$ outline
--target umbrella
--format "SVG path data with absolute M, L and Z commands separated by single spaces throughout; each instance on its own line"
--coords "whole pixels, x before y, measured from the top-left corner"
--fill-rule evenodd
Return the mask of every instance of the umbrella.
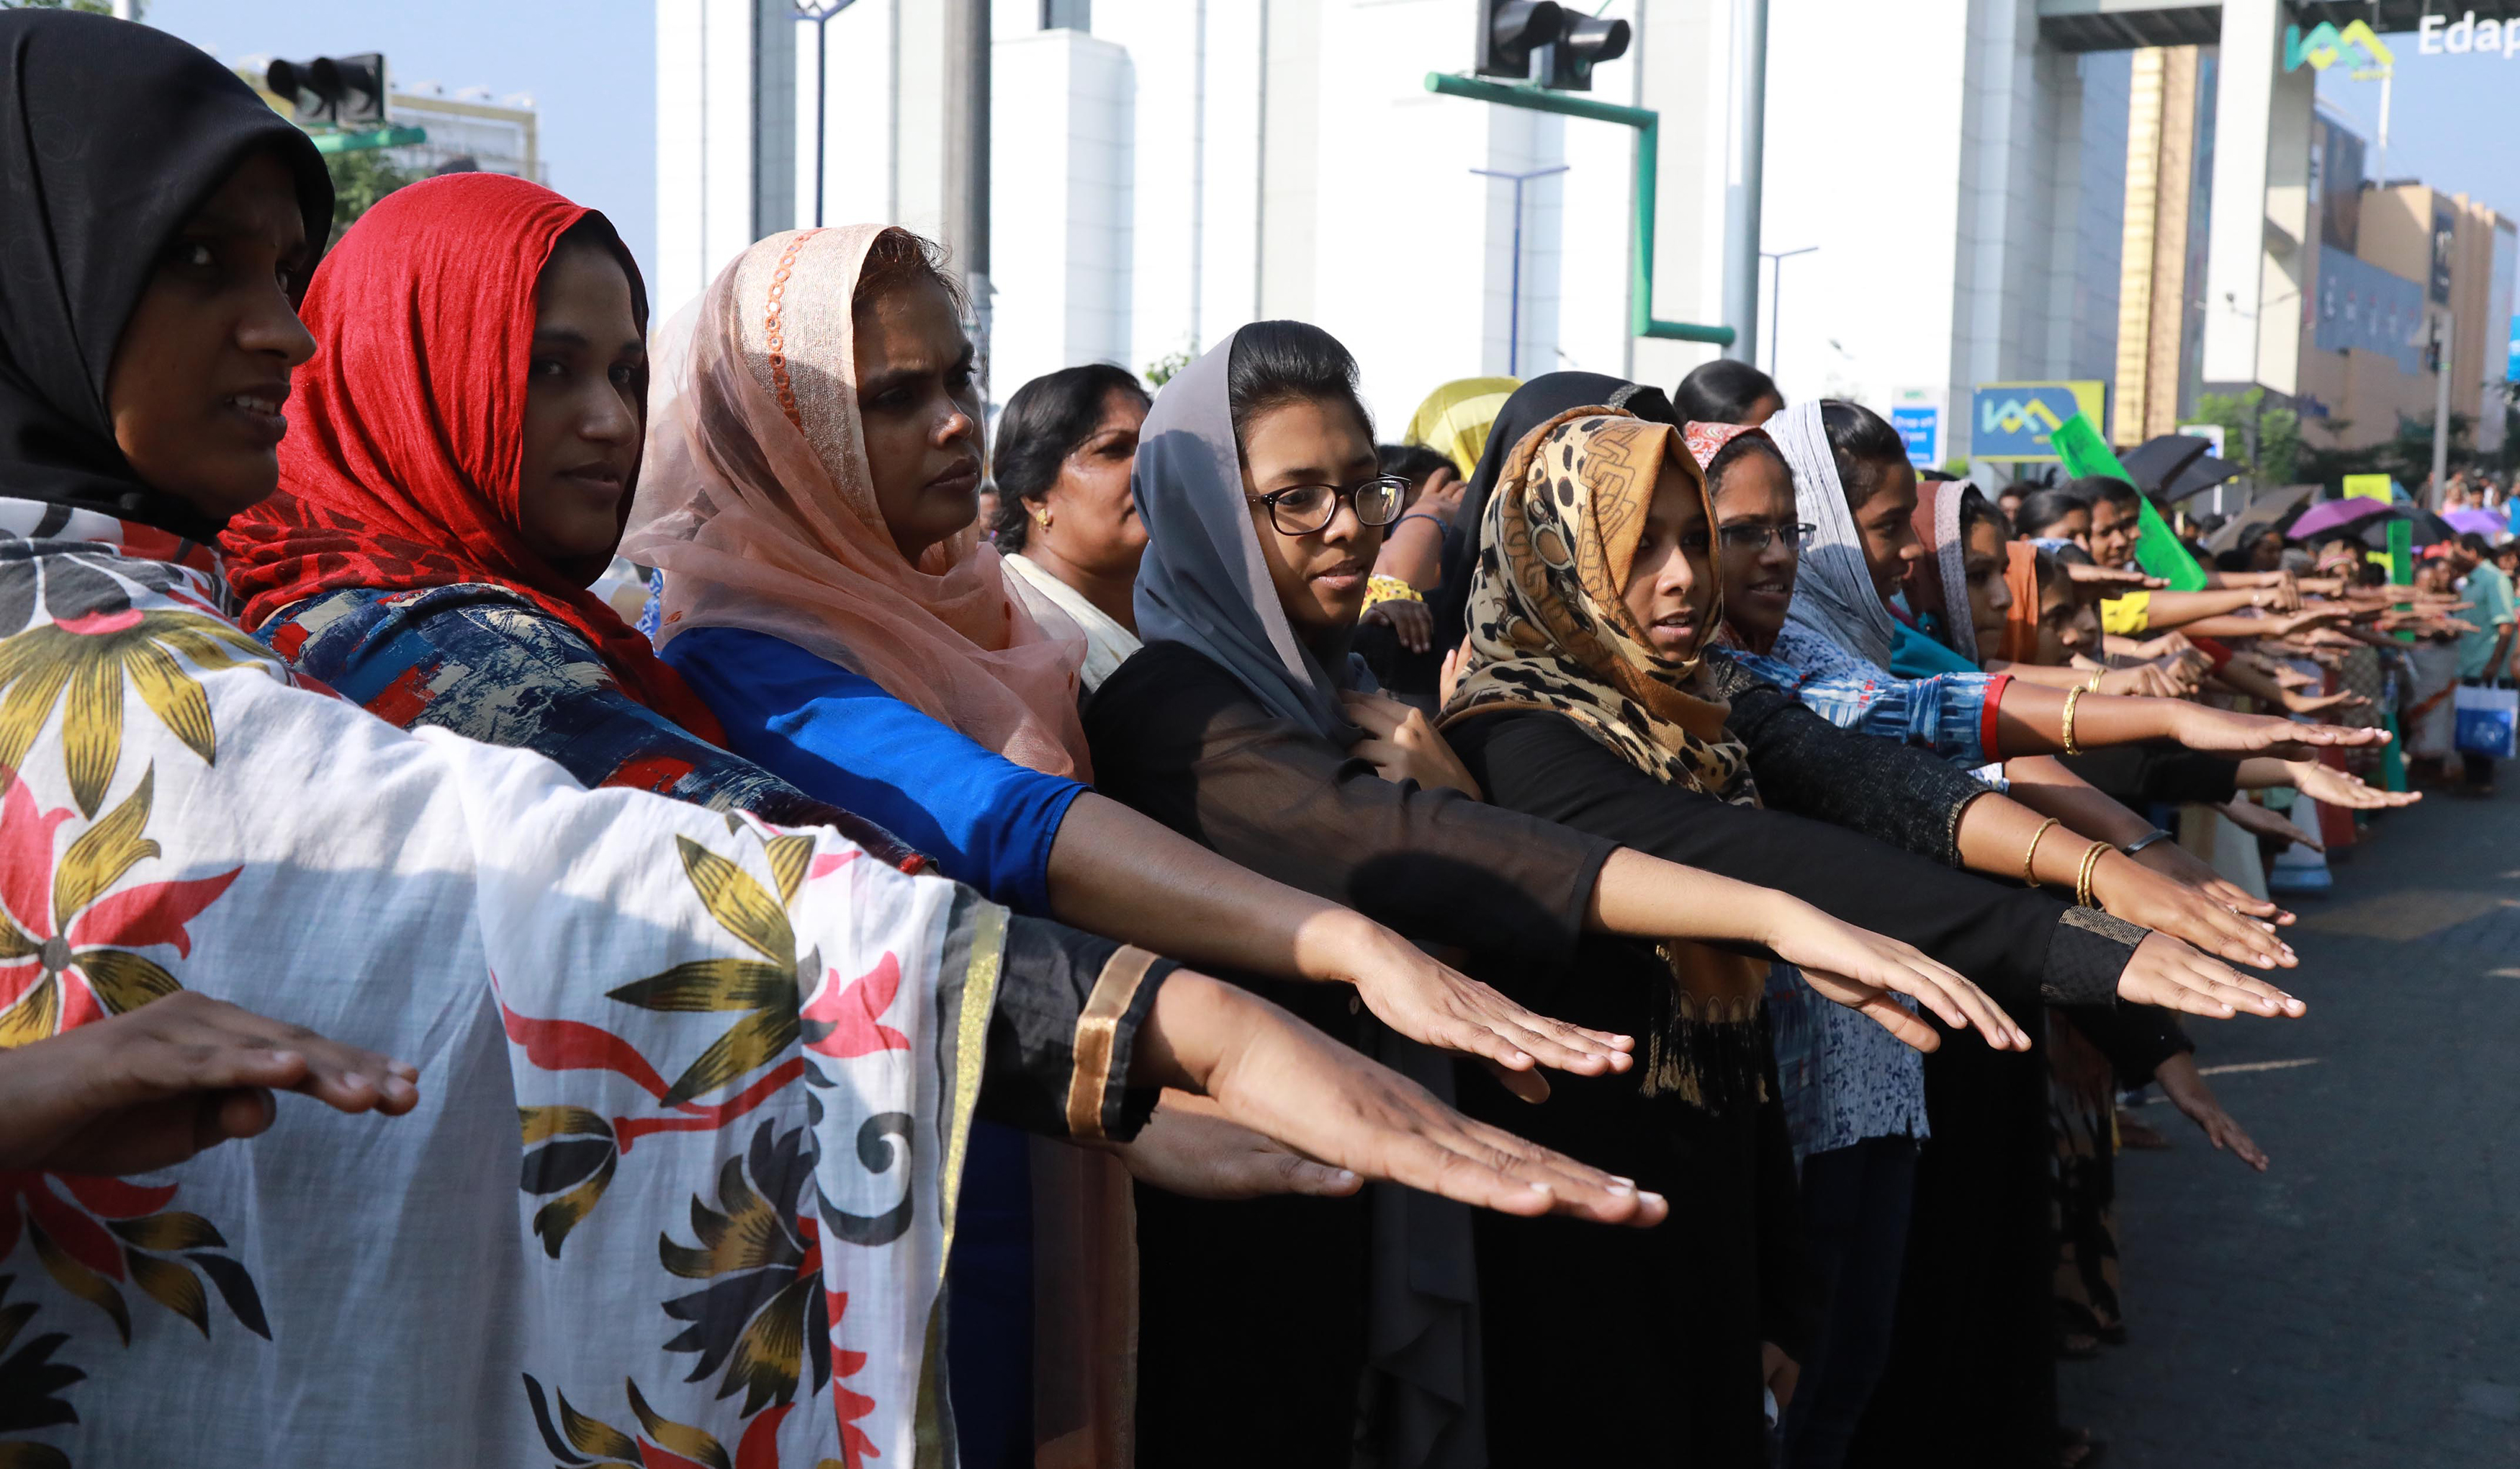
M 2509 528 L 2502 517 L 2492 511 L 2469 508 L 2451 512 L 2444 519 L 2459 532 L 2474 532 L 2492 538 L 2506 534 Z
M 2351 526 L 2368 516 L 2386 514 L 2391 508 L 2387 502 L 2365 497 L 2351 497 L 2315 504 L 2294 523 L 2287 533 L 2293 540 L 2308 540 Z
M 2216 531 L 2208 541 L 2209 548 L 2219 552 L 2237 548 L 2245 538 L 2266 528 L 2278 525 L 2284 516 L 2318 493 L 2321 486 L 2315 484 L 2295 484 L 2265 489 L 2233 520 Z
M 2430 511 L 2408 506 L 2391 506 L 2389 516 L 2363 519 L 2358 532 L 2362 543 L 2374 550 L 2386 550 L 2389 524 L 2402 519 L 2412 525 L 2411 545 L 2420 547 L 2457 538 L 2458 529 L 2442 517 Z
M 2137 486 L 2149 494 L 2163 494 L 2180 473 L 2212 448 L 2210 440 L 2195 436 L 2166 435 L 2151 439 L 2124 453 L 2119 461 Z
M 2176 503 L 2240 476 L 2241 470 L 2224 459 L 2208 454 L 2192 459 L 2164 484 L 2158 493 L 2161 500 Z

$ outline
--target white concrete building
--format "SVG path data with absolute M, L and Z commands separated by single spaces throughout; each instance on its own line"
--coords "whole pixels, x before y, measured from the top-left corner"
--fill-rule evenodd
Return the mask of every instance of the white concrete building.
M 992 393 L 1062 365 L 1105 359 L 1142 371 L 1264 316 L 1316 320 L 1357 351 L 1377 417 L 1394 430 L 1423 392 L 1451 377 L 1569 367 L 1614 372 L 1668 387 L 1714 347 L 1630 336 L 1635 130 L 1429 93 L 1426 74 L 1470 68 L 1476 0 L 992 0 Z M 1781 302 L 1763 285 L 1758 362 L 1773 363 L 1787 393 L 1947 404 L 1941 459 L 1966 455 L 1969 391 L 1984 382 L 2117 379 L 2133 46 L 2221 45 L 2199 251 L 2204 379 L 2295 391 L 2300 283 L 2311 73 L 2281 67 L 2282 19 L 2336 6 L 2284 0 L 1771 0 L 1762 249 L 1788 252 Z M 935 234 L 945 219 L 943 0 L 854 0 L 819 32 L 784 0 L 658 0 L 658 302 L 669 311 L 753 237 L 815 219 L 886 219 Z M 1733 107 L 1748 0 L 1610 0 L 1636 33 L 1628 56 L 1598 68 L 1591 97 L 1659 114 L 1652 317 L 1701 323 L 1721 320 L 1727 213 L 1743 173 Z M 1557 169 L 1525 186 L 1518 264 L 1510 174 Z

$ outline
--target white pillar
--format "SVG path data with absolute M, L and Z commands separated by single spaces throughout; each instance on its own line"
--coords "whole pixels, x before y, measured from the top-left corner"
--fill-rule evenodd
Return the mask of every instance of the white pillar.
M 2258 381 L 2270 139 L 2284 19 L 2280 0 L 2224 0 L 2219 52 L 2211 213 L 2204 303 L 2202 377 L 2207 383 L 2243 384 Z

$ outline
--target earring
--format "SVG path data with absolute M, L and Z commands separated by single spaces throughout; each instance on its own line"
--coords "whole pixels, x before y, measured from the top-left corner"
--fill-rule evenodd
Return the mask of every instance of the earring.
M 1038 526 L 1045 529 L 1050 527 L 1052 518 L 1050 512 L 1045 509 L 1035 509 L 1032 513 L 1032 518 Z

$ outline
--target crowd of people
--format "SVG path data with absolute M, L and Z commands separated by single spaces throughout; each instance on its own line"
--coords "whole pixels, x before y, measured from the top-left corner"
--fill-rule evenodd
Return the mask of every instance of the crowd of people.
M 316 147 L 215 61 L 155 30 L 81 14 L 0 15 L 0 1462 L 719 1464 L 2091 1464 L 2102 1446 L 2058 1420 L 2055 1360 L 2122 1341 L 2112 1205 L 2122 1092 L 2154 1084 L 2219 1147 L 2266 1163 L 2203 1079 L 2180 1017 L 2300 1016 L 2262 851 L 2311 839 L 2260 797 L 2348 811 L 2404 803 L 2350 768 L 2388 743 L 2352 689 L 2358 661 L 2471 634 L 2480 585 L 2371 586 L 2357 562 L 2237 567 L 2179 593 L 2133 566 L 2135 487 L 2081 481 L 2009 503 L 1914 466 L 1879 416 L 1714 362 L 1672 391 L 1584 372 L 1448 383 L 1382 444 L 1346 347 L 1307 322 L 1247 324 L 1150 392 L 1121 368 L 1076 366 L 1017 388 L 989 438 L 961 284 L 929 241 L 883 224 L 773 234 L 652 330 L 640 272 L 604 215 L 518 178 L 451 173 L 389 194 L 329 245 L 335 197 Z

